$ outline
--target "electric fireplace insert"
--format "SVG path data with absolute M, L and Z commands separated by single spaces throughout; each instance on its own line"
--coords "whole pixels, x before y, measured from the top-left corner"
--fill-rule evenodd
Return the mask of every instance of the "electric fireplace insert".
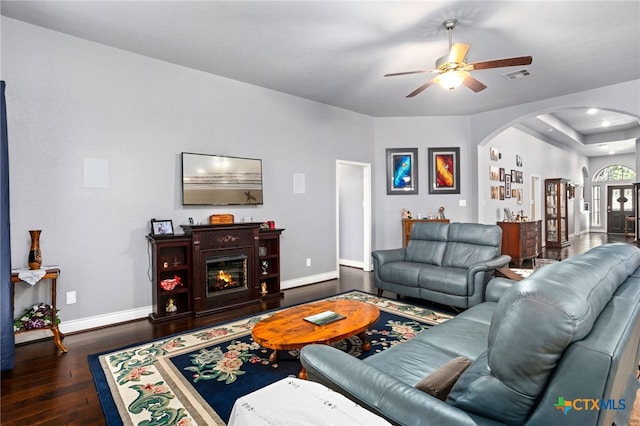
M 206 257 L 206 298 L 219 296 L 224 294 L 247 290 L 248 286 L 248 256 L 243 254 L 226 256 L 210 257 Z

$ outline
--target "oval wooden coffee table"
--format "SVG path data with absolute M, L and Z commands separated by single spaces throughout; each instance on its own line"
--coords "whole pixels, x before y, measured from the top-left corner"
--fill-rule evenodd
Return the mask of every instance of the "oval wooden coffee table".
M 366 330 L 379 319 L 380 311 L 376 306 L 363 302 L 348 300 L 336 300 L 310 303 L 289 308 L 274 314 L 257 323 L 252 330 L 253 340 L 266 348 L 274 350 L 269 359 L 273 363 L 278 362 L 278 350 L 296 350 L 310 344 L 330 344 L 344 339 L 356 335 L 362 340 L 362 348 L 366 351 L 371 350 L 371 345 L 366 338 Z M 324 325 L 317 325 L 305 320 L 304 318 L 330 310 L 346 317 Z M 306 372 L 303 367 L 299 374 L 299 378 L 306 379 Z

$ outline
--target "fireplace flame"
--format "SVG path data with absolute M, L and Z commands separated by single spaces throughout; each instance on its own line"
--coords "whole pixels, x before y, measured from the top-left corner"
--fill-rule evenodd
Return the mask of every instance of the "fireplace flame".
M 225 270 L 220 270 L 218 273 L 218 281 L 222 281 L 226 283 L 231 283 L 232 281 L 232 276 L 224 271 Z

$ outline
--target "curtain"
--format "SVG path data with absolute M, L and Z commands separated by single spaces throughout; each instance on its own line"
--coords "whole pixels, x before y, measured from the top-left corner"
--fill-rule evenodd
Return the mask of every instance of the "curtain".
M 13 318 L 11 272 L 11 262 L 9 204 L 9 169 L 6 104 L 5 99 L 5 82 L 0 80 L 0 101 L 1 105 L 0 116 L 1 127 L 0 132 L 0 329 L 1 333 L 0 342 L 1 370 L 13 369 L 15 343 L 13 329 Z

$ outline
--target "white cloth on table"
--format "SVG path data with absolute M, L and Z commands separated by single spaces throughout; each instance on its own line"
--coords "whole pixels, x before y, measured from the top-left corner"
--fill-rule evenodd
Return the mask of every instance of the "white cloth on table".
M 390 425 L 385 419 L 363 408 L 343 395 L 332 390 L 319 383 L 288 377 L 237 399 L 234 405 L 227 426 L 260 425 Z
M 23 281 L 33 286 L 44 277 L 46 273 L 46 269 L 39 269 L 35 270 L 27 269 L 20 269 L 16 272 L 18 272 L 18 278 Z

